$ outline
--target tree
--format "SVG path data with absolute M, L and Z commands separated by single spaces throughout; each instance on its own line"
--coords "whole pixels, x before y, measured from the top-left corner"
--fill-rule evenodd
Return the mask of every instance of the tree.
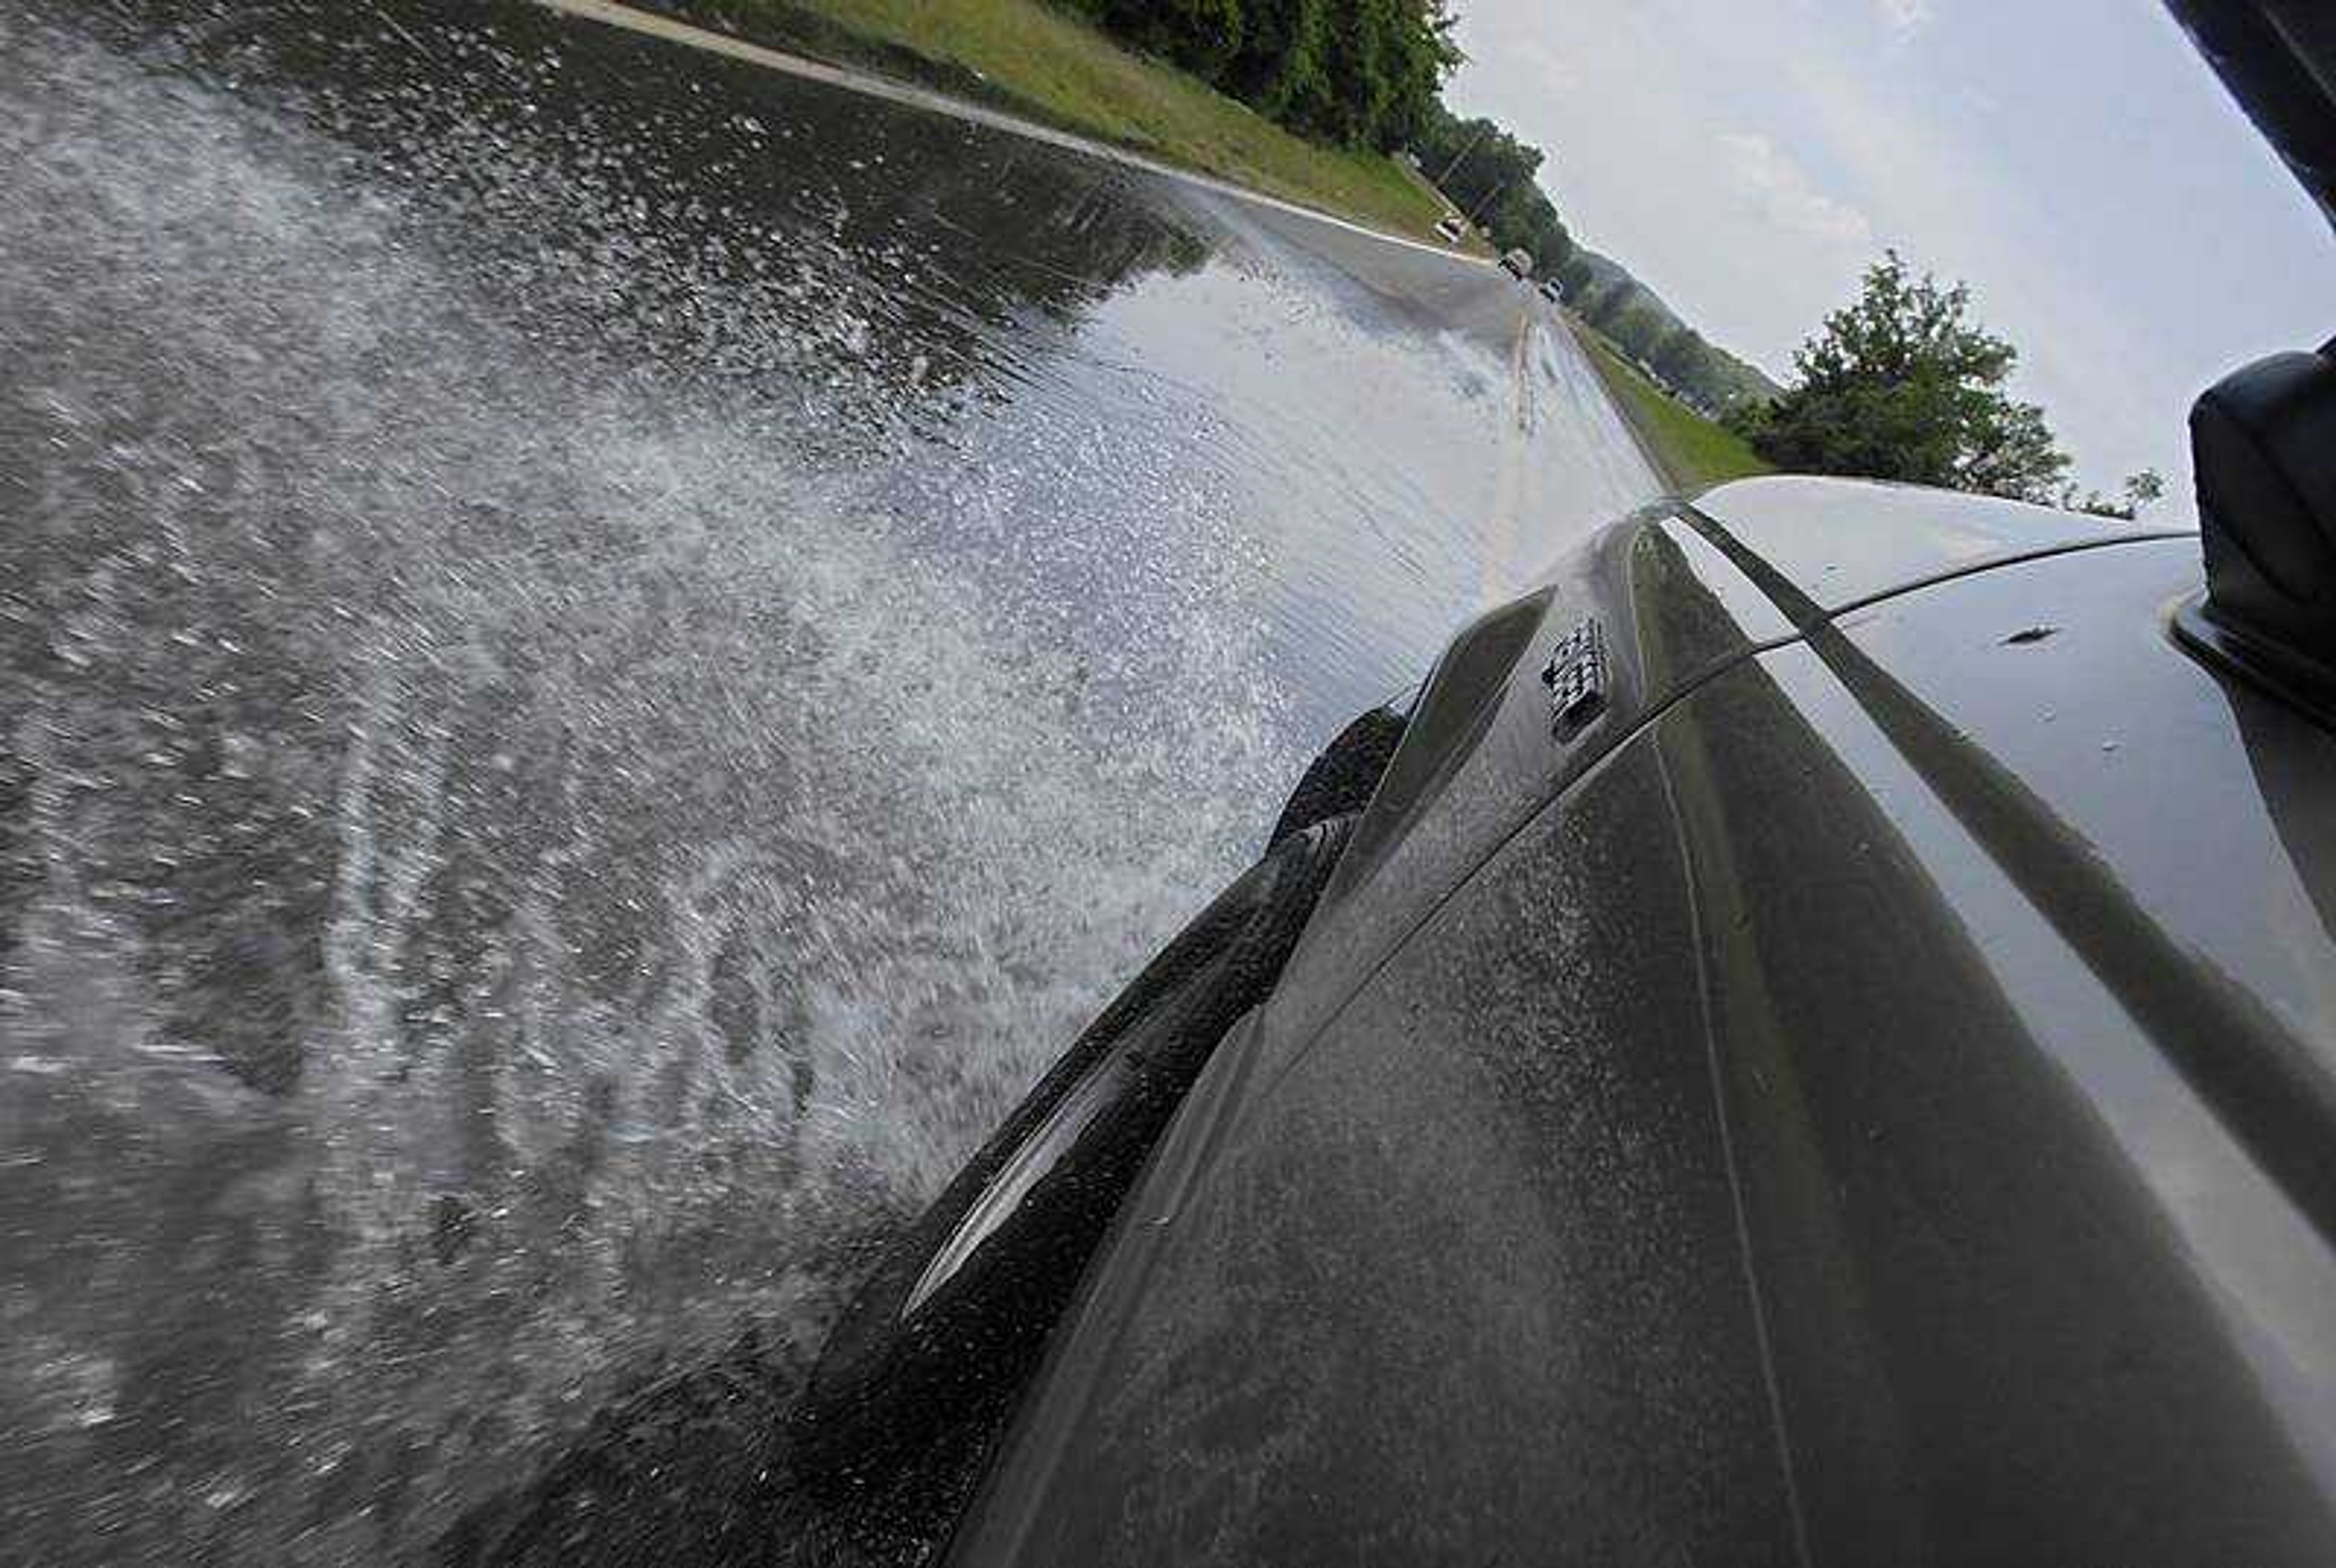
M 2165 481 L 2155 470 L 2146 468 L 2123 479 L 2118 498 L 2107 498 L 2094 491 L 2079 500 L 2073 486 L 2065 486 L 2059 502 L 2065 508 L 2082 511 L 2098 515 L 2130 521 L 2164 495 Z
M 1642 290 L 1633 287 L 1629 292 L 1630 297 L 1617 308 L 1611 307 L 1601 323 L 1601 329 L 1632 357 L 1650 363 L 1652 354 L 1665 330 L 1665 317 Z
M 1164 56 L 1212 80 L 1220 76 L 1235 57 L 1242 41 L 1244 20 L 1241 0 L 1073 0 L 1104 27 L 1148 52 Z
M 1343 144 L 1387 149 L 1412 140 L 1441 112 L 1436 97 L 1444 80 L 1461 61 L 1445 0 L 1241 0 L 1235 28 L 1212 27 L 1211 41 L 1231 38 L 1222 62 L 1206 72 L 1224 89 L 1290 130 Z M 1109 0 L 1105 24 L 1124 34 L 1139 27 L 1165 27 L 1181 34 L 1187 25 L 1180 19 L 1140 21 L 1160 11 L 1137 0 Z M 1192 9 L 1195 0 L 1171 0 L 1170 13 Z
M 1538 180 L 1545 168 L 1545 153 L 1487 119 L 1459 120 L 1431 101 L 1410 141 L 1422 166 L 1456 208 L 1473 217 L 1500 250 L 1523 249 L 1534 257 L 1539 275 L 1562 278 L 1574 262 L 1577 246 Z
M 1894 249 L 1867 269 L 1858 300 L 1834 314 L 1794 357 L 1797 384 L 1764 408 L 1744 412 L 1731 422 L 1767 461 L 1787 469 L 1897 480 L 2044 502 L 2059 499 L 2069 459 L 2059 449 L 2039 407 L 2010 398 L 2004 387 L 2018 360 L 2014 347 L 1969 321 L 1969 293 L 1962 283 L 1942 287 L 1928 272 L 1916 278 Z
M 1655 371 L 1673 386 L 1689 390 L 1696 383 L 1708 350 L 1698 334 L 1684 324 L 1676 322 L 1658 335 L 1647 359 Z

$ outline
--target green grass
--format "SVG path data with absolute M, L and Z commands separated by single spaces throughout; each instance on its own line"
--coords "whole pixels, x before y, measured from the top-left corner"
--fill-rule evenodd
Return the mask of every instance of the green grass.
M 1577 333 L 1620 410 L 1669 485 L 1680 494 L 1691 494 L 1732 479 L 1775 472 L 1745 442 L 1726 428 L 1699 415 L 1670 397 L 1618 354 L 1597 332 L 1577 324 Z
M 1443 209 L 1428 189 L 1385 154 L 1326 146 L 1296 137 L 1179 69 L 1126 50 L 1084 21 L 1036 0 L 685 0 L 676 7 L 775 44 L 896 73 L 980 98 L 1045 122 L 1389 231 L 1428 239 Z

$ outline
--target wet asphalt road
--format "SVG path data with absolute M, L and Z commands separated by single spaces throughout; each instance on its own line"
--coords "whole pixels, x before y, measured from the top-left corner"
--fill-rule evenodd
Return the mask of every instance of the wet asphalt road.
M 1298 767 L 1348 714 L 1415 678 L 1454 626 L 1655 483 L 1547 307 L 1497 272 L 968 124 L 517 6 L 8 5 L 0 18 L 0 1560 L 313 1563 L 411 1558 L 562 1450 L 613 1398 L 753 1330 L 779 1363 L 814 1342 L 864 1239 L 929 1193 L 1121 978 L 1253 852 Z

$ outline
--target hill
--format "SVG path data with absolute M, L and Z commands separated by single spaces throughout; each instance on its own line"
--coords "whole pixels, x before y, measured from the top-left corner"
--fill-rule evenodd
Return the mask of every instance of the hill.
M 1743 401 L 1774 399 L 1783 389 L 1757 367 L 1708 341 L 1685 324 L 1664 300 L 1616 260 L 1578 245 L 1555 270 L 1574 311 L 1701 412 L 1715 415 Z

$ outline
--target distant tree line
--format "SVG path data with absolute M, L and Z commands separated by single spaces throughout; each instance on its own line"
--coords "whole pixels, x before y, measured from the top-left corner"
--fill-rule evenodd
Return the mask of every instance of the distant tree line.
M 1579 248 L 1539 181 L 1546 154 L 1489 119 L 1455 117 L 1440 101 L 1441 83 L 1463 58 L 1453 40 L 1449 0 L 1058 0 L 1137 49 L 1173 61 L 1298 134 L 1348 146 L 1410 151 L 1426 175 L 1503 250 L 1522 249 L 1533 257 L 1538 276 L 1560 279 L 1579 312 L 1691 403 L 1713 414 L 1776 389 L 1751 367 L 1706 343 L 1624 270 Z
M 1746 404 L 1765 402 L 1781 390 L 1756 367 L 1708 341 L 1676 317 L 1664 302 L 1618 264 L 1579 247 L 1557 272 L 1572 308 L 1690 405 L 1714 418 Z
M 1753 366 L 1707 342 L 1624 268 L 1578 245 L 1540 183 L 1546 153 L 1487 117 L 1456 117 L 1440 102 L 1441 84 L 1460 61 L 1448 0 L 1058 0 L 1135 47 L 1173 61 L 1299 134 L 1347 146 L 1409 151 L 1426 177 L 1501 249 L 1530 253 L 1538 277 L 1559 280 L 1572 308 L 1689 405 L 1725 421 L 1768 461 L 1788 470 L 1868 476 L 1955 488 L 2130 517 L 2162 493 L 2162 481 L 2147 470 L 2127 480 L 2118 498 L 2078 494 L 2041 409 L 2007 394 L 2016 350 L 1967 320 L 1968 290 L 1914 274 L 1893 251 L 1867 270 L 1859 300 L 1834 314 L 1795 356 L 1796 385 L 1781 389 Z
M 1504 251 L 1520 248 L 1533 257 L 1537 276 L 1560 281 L 1572 307 L 1630 355 L 1650 367 L 1673 390 L 1706 411 L 1718 413 L 1748 397 L 1766 397 L 1776 390 L 1756 370 L 1708 344 L 1622 268 L 1578 246 L 1539 180 L 1546 153 L 1487 117 L 1456 118 L 1437 102 L 1411 144 L 1426 175 Z
M 1488 118 L 1455 118 L 1438 102 L 1424 121 L 1411 146 L 1426 174 L 1504 251 L 1516 248 L 1533 255 L 1542 276 L 1554 276 L 1574 253 L 1574 241 L 1536 180 L 1546 158 L 1542 149 L 1523 141 Z
M 1415 141 L 1432 114 L 1442 112 L 1437 95 L 1445 78 L 1461 61 L 1445 0 L 1065 0 L 1065 4 L 1138 48 L 1173 61 L 1265 116 L 1303 135 L 1349 146 L 1391 150 Z

